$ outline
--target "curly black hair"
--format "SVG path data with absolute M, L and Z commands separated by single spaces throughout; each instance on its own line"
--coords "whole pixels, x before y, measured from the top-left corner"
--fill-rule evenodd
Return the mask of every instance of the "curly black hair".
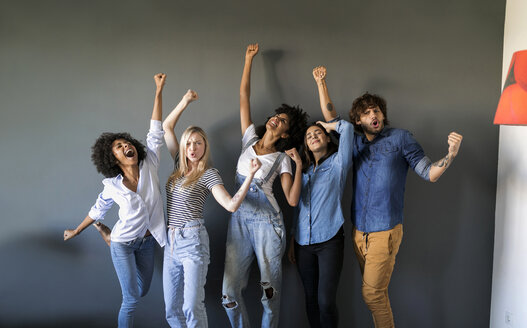
M 92 147 L 92 151 L 91 158 L 98 172 L 109 178 L 116 176 L 123 173 L 117 163 L 117 160 L 113 154 L 112 147 L 113 142 L 118 139 L 123 139 L 133 144 L 137 151 L 138 159 L 138 165 L 142 162 L 146 156 L 146 151 L 144 145 L 137 140 L 132 138 L 130 134 L 125 132 L 115 133 L 105 132 L 99 136 Z
M 384 116 L 383 122 L 386 127 L 389 123 L 387 116 L 387 108 L 386 101 L 381 97 L 376 94 L 371 94 L 367 92 L 361 96 L 356 98 L 352 103 L 352 107 L 349 112 L 350 121 L 354 126 L 356 131 L 363 132 L 362 127 L 355 122 L 360 119 L 361 114 L 367 110 L 365 109 L 379 107 Z
M 289 119 L 289 128 L 287 132 L 289 138 L 282 138 L 275 143 L 276 150 L 283 152 L 286 150 L 293 148 L 297 148 L 303 144 L 304 133 L 306 129 L 309 115 L 298 106 L 290 106 L 286 104 L 282 104 L 279 108 L 275 109 L 275 115 L 281 114 L 283 113 L 287 115 Z M 266 124 L 256 127 L 255 131 L 258 137 L 262 138 L 266 131 Z M 272 116 L 269 116 L 266 121 L 267 122 Z

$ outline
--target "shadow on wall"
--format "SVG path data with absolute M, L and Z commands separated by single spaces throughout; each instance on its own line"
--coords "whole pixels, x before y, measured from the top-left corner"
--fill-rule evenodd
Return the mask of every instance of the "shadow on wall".
M 16 240 L 2 244 L 3 250 L 11 250 L 2 253 L 1 262 L 8 265 L 3 265 L 0 291 L 4 296 L 0 301 L 0 327 L 115 327 L 121 300 L 121 292 L 111 259 L 108 247 L 95 230 L 90 227 L 79 236 L 66 244 L 62 239 L 63 227 L 57 227 L 41 233 L 25 236 L 23 240 Z M 138 327 L 157 326 L 164 326 L 164 309 L 161 286 L 162 251 L 157 247 L 155 257 L 155 272 L 150 292 L 139 305 L 136 321 Z M 27 279 L 21 280 L 22 275 Z

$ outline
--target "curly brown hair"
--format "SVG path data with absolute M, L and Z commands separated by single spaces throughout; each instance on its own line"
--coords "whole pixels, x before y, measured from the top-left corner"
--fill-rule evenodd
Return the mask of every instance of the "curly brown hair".
M 142 162 L 146 156 L 146 153 L 144 145 L 136 139 L 132 138 L 130 134 L 125 132 L 115 133 L 105 132 L 99 136 L 92 147 L 92 151 L 91 158 L 98 172 L 109 178 L 116 176 L 123 173 L 118 164 L 117 160 L 113 154 L 112 147 L 113 142 L 118 139 L 123 139 L 131 143 L 136 148 L 138 157 L 138 165 Z
M 275 109 L 275 115 L 281 114 L 283 113 L 287 115 L 289 119 L 289 128 L 287 132 L 288 136 L 287 138 L 283 138 L 277 141 L 274 146 L 277 151 L 283 152 L 292 148 L 297 148 L 301 146 L 303 142 L 304 133 L 307 127 L 307 122 L 309 115 L 298 106 L 290 106 L 286 104 L 282 104 L 279 108 Z M 255 132 L 259 138 L 262 138 L 266 131 L 265 124 L 255 128 Z M 271 117 L 273 116 L 267 118 L 266 123 Z
M 387 110 L 386 101 L 381 97 L 375 94 L 371 94 L 367 92 L 354 100 L 352 104 L 352 108 L 350 109 L 349 114 L 350 121 L 354 126 L 356 131 L 363 132 L 362 127 L 358 124 L 355 123 L 360 119 L 360 115 L 365 112 L 366 109 L 371 108 L 379 107 L 384 116 L 383 122 L 386 127 L 389 123 L 387 116 Z

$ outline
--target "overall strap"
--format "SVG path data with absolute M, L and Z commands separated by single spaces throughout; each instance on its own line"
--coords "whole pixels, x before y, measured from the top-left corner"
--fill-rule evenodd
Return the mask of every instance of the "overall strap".
M 281 162 L 286 155 L 284 152 L 280 152 L 268 173 L 266 177 L 262 180 L 262 184 L 267 182 L 272 176 L 273 174 L 277 169 L 281 163 Z
M 242 144 L 242 148 L 241 153 L 242 153 L 249 147 L 253 145 L 253 144 L 259 140 L 260 139 L 256 136 L 252 138 L 248 141 L 248 142 L 243 145 Z

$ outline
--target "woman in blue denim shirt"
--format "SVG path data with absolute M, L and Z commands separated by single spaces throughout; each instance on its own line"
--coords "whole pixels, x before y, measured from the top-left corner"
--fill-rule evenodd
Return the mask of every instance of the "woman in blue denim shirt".
M 188 127 L 184 132 L 179 143 L 174 132 L 175 125 L 188 104 L 198 98 L 196 91 L 188 90 L 180 102 L 163 123 L 167 147 L 175 162 L 175 168 L 166 185 L 167 198 L 168 234 L 167 246 L 164 251 L 163 284 L 167 321 L 171 327 L 193 327 L 204 328 L 208 327 L 207 317 L 204 303 L 205 293 L 204 288 L 210 256 L 208 235 L 203 220 L 203 207 L 208 194 L 212 193 L 216 201 L 230 212 L 236 211 L 246 195 L 254 175 L 261 165 L 257 159 L 252 159 L 248 174 L 235 196 L 231 198 L 225 188 L 217 170 L 211 167 L 209 162 L 210 152 L 207 136 L 201 128 L 193 126 Z
M 341 202 L 348 172 L 352 165 L 352 158 L 351 145 L 353 138 L 353 127 L 349 122 L 341 121 L 330 123 L 318 122 L 308 128 L 305 135 L 304 142 L 305 161 L 303 165 L 302 186 L 296 219 L 293 225 L 293 232 L 288 253 L 289 260 L 297 265 L 304 288 L 307 317 L 311 327 L 338 327 L 338 313 L 336 303 L 336 293 L 343 262 L 344 239 L 343 230 L 344 217 L 342 213 Z M 332 130 L 340 134 L 339 146 L 333 143 L 329 135 Z M 316 80 L 324 72 L 325 68 L 317 67 L 313 72 Z

